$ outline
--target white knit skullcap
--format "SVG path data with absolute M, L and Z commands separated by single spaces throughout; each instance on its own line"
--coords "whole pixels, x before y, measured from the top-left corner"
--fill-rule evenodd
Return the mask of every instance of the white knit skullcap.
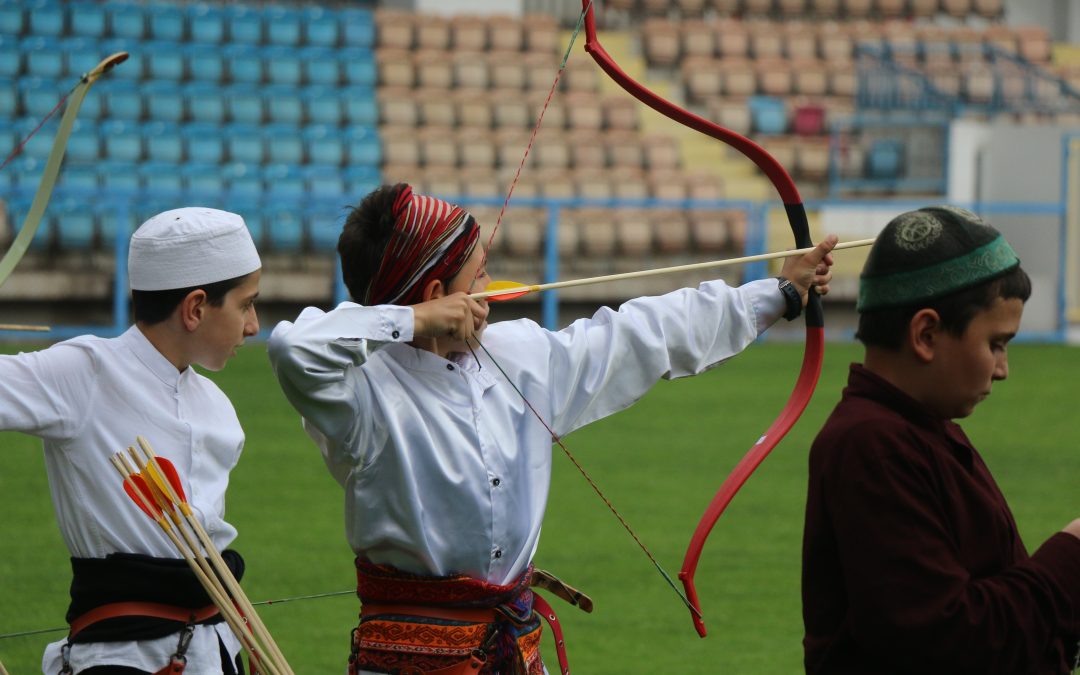
M 131 238 L 128 261 L 131 290 L 153 291 L 189 288 L 243 276 L 260 269 L 262 263 L 243 219 L 237 214 L 204 207 L 187 207 L 164 212 L 152 217 L 140 226 Z

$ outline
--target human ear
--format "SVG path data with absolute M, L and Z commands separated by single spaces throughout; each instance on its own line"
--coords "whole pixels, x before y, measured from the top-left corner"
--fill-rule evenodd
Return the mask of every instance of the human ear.
M 908 325 L 908 344 L 917 358 L 927 364 L 933 360 L 937 343 L 937 339 L 942 329 L 940 316 L 934 309 L 921 309 L 913 316 Z
M 424 288 L 422 296 L 422 300 L 426 302 L 427 301 L 440 298 L 446 296 L 446 289 L 441 280 L 436 279 L 429 282 Z
M 207 293 L 202 289 L 196 289 L 183 298 L 178 308 L 180 319 L 183 326 L 190 332 L 196 330 L 204 317 L 207 304 Z

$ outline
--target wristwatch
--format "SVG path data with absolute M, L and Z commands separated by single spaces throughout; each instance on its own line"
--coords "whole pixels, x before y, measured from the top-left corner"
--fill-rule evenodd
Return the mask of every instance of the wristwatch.
M 791 281 L 784 277 L 777 277 L 779 284 L 779 289 L 784 297 L 786 305 L 786 310 L 783 316 L 786 320 L 790 321 L 799 317 L 803 310 L 803 305 L 800 293 L 797 288 Z

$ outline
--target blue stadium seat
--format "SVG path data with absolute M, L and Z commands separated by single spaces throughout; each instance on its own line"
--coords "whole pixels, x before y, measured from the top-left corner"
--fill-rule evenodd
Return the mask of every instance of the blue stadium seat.
M 345 162 L 345 153 L 344 140 L 341 134 L 337 132 L 336 128 L 320 125 L 313 125 L 302 128 L 302 136 L 309 163 L 313 164 L 339 166 Z
M 0 162 L 4 158 L 6 158 L 20 140 L 15 123 L 9 118 L 0 117 Z M 0 177 L 6 172 L 0 170 Z
M 32 77 L 51 78 L 61 78 L 65 73 L 64 57 L 59 47 L 59 40 L 53 37 L 43 37 L 39 36 L 21 40 L 20 47 L 23 53 L 23 66 L 27 75 Z
M 263 22 L 261 13 L 245 4 L 226 5 L 225 12 L 226 20 L 229 30 L 229 39 L 230 43 L 257 45 L 263 43 Z
M 24 9 L 21 2 L 5 2 L 0 4 L 0 34 L 10 36 L 20 36 L 24 34 Z
M 105 91 L 106 87 L 93 87 L 87 92 L 79 112 L 80 119 L 97 120 L 103 116 L 104 102 L 107 95 Z
M 139 162 L 143 156 L 142 137 L 137 124 L 121 120 L 111 119 L 103 122 L 99 127 L 104 145 L 104 155 L 107 159 L 131 162 Z
M 59 44 L 61 52 L 64 56 L 64 77 L 73 79 L 81 76 L 96 66 L 105 55 L 101 51 L 99 43 L 96 39 L 84 37 L 72 37 L 61 40 Z
M 56 81 L 32 77 L 25 77 L 15 81 L 24 114 L 29 117 L 42 118 L 53 110 L 61 100 L 65 92 Z
M 165 80 L 148 82 L 142 87 L 144 104 L 149 120 L 174 122 L 183 122 L 186 118 L 186 98 L 184 94 L 184 90 L 178 83 Z
M 301 164 L 304 160 L 304 145 L 302 139 L 297 133 L 296 127 L 292 125 L 270 124 L 261 128 L 267 153 L 267 162 L 271 163 L 292 164 Z
M 223 52 L 224 59 L 228 67 L 229 77 L 233 83 L 240 83 L 261 84 L 265 81 L 264 64 L 259 48 L 243 44 L 227 46 Z
M 333 50 L 321 47 L 313 47 L 300 50 L 299 59 L 303 67 L 305 80 L 308 84 L 317 85 L 338 86 L 342 80 L 342 69 L 338 54 Z
M 266 238 L 267 246 L 274 251 L 289 252 L 297 252 L 302 250 L 304 242 L 304 227 L 302 219 L 294 209 L 278 207 L 266 210 L 264 214 L 266 225 Z
M 312 250 L 325 252 L 335 250 L 343 228 L 344 214 L 340 208 L 330 210 L 323 207 L 308 213 L 309 220 L 308 231 Z
M 254 164 L 261 164 L 265 158 L 265 148 L 263 139 L 258 126 L 240 123 L 228 125 L 222 132 L 228 156 L 226 161 Z
M 24 188 L 36 188 L 40 181 L 46 162 L 45 158 L 33 157 L 22 155 L 14 160 L 9 166 L 14 177 L 14 184 L 19 187 Z M 21 223 L 21 219 L 12 218 L 10 219 L 12 223 Z
M 188 161 L 203 164 L 217 164 L 223 162 L 225 154 L 221 128 L 217 124 L 193 123 L 182 126 L 181 135 L 184 140 Z
M 277 5 L 270 5 L 265 8 L 263 13 L 266 30 L 266 44 L 288 47 L 295 47 L 299 45 L 302 37 L 301 18 L 300 12 L 293 8 Z
M 257 249 L 263 249 L 265 245 L 266 222 L 266 215 L 261 211 L 254 210 L 245 212 L 243 218 L 252 239 L 255 244 Z
M 337 47 L 339 40 L 339 24 L 336 12 L 317 6 L 308 6 L 303 9 L 304 40 L 307 45 L 322 47 Z
M 753 129 L 761 134 L 783 134 L 787 128 L 787 117 L 786 108 L 783 100 L 779 98 L 766 96 L 752 96 L 748 104 L 750 109 Z
M 102 5 L 95 2 L 74 2 L 68 4 L 69 26 L 72 35 L 93 38 L 103 38 L 107 32 L 106 14 Z
M 154 193 L 166 193 L 162 195 L 152 195 L 153 198 L 160 199 L 164 197 L 166 202 L 169 199 L 176 200 L 184 187 L 183 176 L 175 163 L 149 161 L 138 164 L 138 173 L 141 185 L 144 190 Z
M 65 33 L 65 13 L 62 4 L 48 0 L 37 0 L 29 3 L 28 12 L 31 33 L 35 35 L 59 37 Z
M 141 41 L 148 37 L 146 25 L 146 19 L 143 4 L 126 0 L 110 0 L 104 4 L 104 9 L 108 19 L 111 35 L 115 38 L 127 41 L 136 40 Z
M 56 242 L 61 249 L 82 251 L 90 249 L 94 245 L 96 225 L 96 218 L 92 208 L 87 208 L 86 199 L 74 196 L 60 197 L 52 202 L 48 211 L 57 237 Z
M 0 78 L 0 119 L 11 119 L 15 117 L 19 108 L 19 104 L 20 94 L 18 86 L 18 80 L 5 78 Z
M 303 75 L 302 61 L 298 50 L 292 48 L 278 47 L 273 47 L 262 50 L 261 54 L 264 65 L 264 72 L 269 83 L 293 86 L 298 86 L 301 82 Z
M 115 160 L 105 160 L 96 164 L 100 183 L 105 192 L 117 191 L 122 192 L 133 192 L 140 189 L 140 181 L 138 173 L 138 165 L 134 162 Z
M 101 155 L 101 144 L 96 124 L 81 118 L 76 120 L 66 150 L 66 156 L 70 162 L 90 162 L 97 161 Z M 66 172 L 73 165 L 69 163 L 61 173 Z
M 132 48 L 132 41 L 136 38 L 127 38 L 125 39 L 110 39 L 101 42 L 101 53 L 106 55 L 123 51 L 128 53 L 128 59 L 109 72 L 109 76 L 111 80 L 121 79 L 138 81 L 144 79 L 146 58 L 142 50 Z
M 22 64 L 23 56 L 18 42 L 9 35 L 4 34 L 0 34 L 0 77 L 6 78 L 13 77 L 19 77 L 22 73 Z
M 303 102 L 298 88 L 281 85 L 271 85 L 263 89 L 264 98 L 268 119 L 272 123 L 299 125 L 303 119 Z
M 192 82 L 182 86 L 182 92 L 186 102 L 186 109 L 192 121 L 213 124 L 222 124 L 226 119 L 226 106 L 222 88 L 214 84 L 202 82 Z
M 147 8 L 150 39 L 172 42 L 183 42 L 187 36 L 186 13 L 176 4 L 162 3 L 164 4 L 152 4 Z
M 143 104 L 143 98 L 137 83 L 130 81 L 119 80 L 107 83 L 107 91 L 101 92 L 107 111 L 108 119 L 138 121 L 144 117 Z
M 237 84 L 226 87 L 224 95 L 230 121 L 237 123 L 262 124 L 264 117 L 264 106 L 262 94 L 260 88 L 251 84 Z
M 341 57 L 344 68 L 345 83 L 349 86 L 360 86 L 373 87 L 377 80 L 377 70 L 375 61 L 370 49 L 349 48 L 341 51 Z
M 24 157 L 45 160 L 52 149 L 52 137 L 48 128 L 43 128 L 34 133 L 41 120 L 37 118 L 23 118 L 17 125 L 17 131 L 20 139 L 25 139 L 20 155 Z M 35 135 L 30 136 L 31 132 Z
M 69 158 L 59 175 L 59 183 L 62 188 L 78 191 L 84 191 L 89 195 L 97 197 L 96 192 L 99 186 L 98 172 L 94 162 L 80 163 L 74 161 L 74 156 Z
M 344 119 L 342 105 L 336 88 L 319 86 L 302 89 L 301 94 L 305 119 L 312 124 L 319 124 L 337 127 L 342 125 Z
M 279 164 L 268 164 L 263 169 L 263 180 L 268 193 L 272 193 L 275 198 L 290 199 L 304 198 L 307 191 L 304 179 L 295 165 Z
M 153 121 L 143 125 L 140 129 L 147 161 L 171 163 L 175 165 L 181 163 L 184 158 L 183 151 L 184 145 L 179 126 L 172 122 Z
M 371 48 L 375 43 L 375 30 L 372 15 L 369 10 L 356 8 L 346 8 L 339 11 L 339 16 L 341 21 L 343 41 L 345 45 L 352 47 Z
M 378 167 L 382 164 L 381 143 L 376 128 L 372 126 L 352 126 L 345 129 L 344 134 L 344 144 L 347 150 L 347 156 L 346 161 L 350 167 Z
M 187 5 L 190 40 L 195 43 L 208 44 L 222 44 L 225 40 L 225 16 L 221 6 L 202 3 Z
M 351 165 L 345 168 L 343 175 L 346 191 L 352 201 L 357 201 L 381 185 L 381 171 L 375 166 L 357 166 Z
M 147 56 L 147 77 L 152 80 L 170 80 L 178 82 L 184 79 L 186 75 L 185 53 L 175 43 L 156 41 L 144 41 L 140 47 Z
M 187 64 L 188 77 L 193 81 L 217 84 L 226 80 L 226 67 L 223 57 L 219 48 L 209 48 L 205 45 L 199 44 L 189 44 L 182 48 Z
M 904 147 L 901 141 L 894 139 L 880 139 L 874 141 L 867 154 L 866 163 L 866 172 L 868 177 L 876 179 L 898 179 L 902 171 L 904 159 Z
M 341 99 L 344 105 L 346 125 L 362 125 L 373 126 L 378 123 L 378 108 L 373 89 L 368 87 L 349 87 L 341 90 Z
M 183 165 L 180 170 L 189 191 L 195 195 L 197 201 L 205 201 L 218 194 L 224 187 L 219 165 L 215 164 L 206 164 L 194 162 L 188 162 Z
M 311 164 L 300 168 L 307 185 L 309 194 L 315 199 L 328 198 L 341 198 L 345 193 L 345 185 L 341 169 L 336 166 L 319 165 Z
M 230 191 L 230 196 L 236 197 L 257 199 L 263 196 L 263 184 L 260 166 L 241 162 L 232 162 L 222 167 L 222 175 L 226 190 Z

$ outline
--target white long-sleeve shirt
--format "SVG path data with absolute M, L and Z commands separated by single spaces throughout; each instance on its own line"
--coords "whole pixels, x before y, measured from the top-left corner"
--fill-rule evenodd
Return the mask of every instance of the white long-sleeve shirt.
M 268 354 L 286 396 L 303 416 L 305 427 L 320 448 L 329 469 L 345 489 L 346 534 L 353 551 L 369 561 L 424 575 L 464 574 L 502 585 L 524 573 L 537 548 L 550 482 L 552 438 L 482 350 L 445 359 L 412 346 L 414 319 L 410 306 L 362 306 L 347 301 L 328 313 L 309 307 L 293 323 L 282 322 L 272 331 Z M 483 333 L 482 342 L 547 423 L 560 436 L 630 406 L 661 378 L 676 378 L 699 373 L 739 353 L 782 315 L 785 304 L 774 278 L 732 288 L 718 281 L 660 296 L 627 301 L 617 312 L 606 308 L 555 333 L 526 320 L 493 323 Z
M 223 549 L 236 537 L 236 529 L 224 520 L 224 500 L 230 470 L 236 465 L 245 439 L 231 403 L 215 384 L 189 367 L 180 373 L 134 326 L 115 340 L 86 336 L 63 342 L 41 351 L 0 357 L 0 429 L 25 432 L 43 439 L 51 495 L 60 531 L 72 557 L 101 558 L 115 551 L 178 559 L 179 554 L 161 530 L 129 499 L 108 457 L 135 444 L 137 435 L 145 436 L 158 455 L 174 462 L 191 506 L 218 548 Z M 76 673 L 93 665 L 120 665 L 155 672 L 166 665 L 178 642 L 175 635 L 150 641 L 73 644 L 70 661 Z M 221 673 L 218 635 L 235 655 L 241 647 L 224 623 L 197 627 L 188 652 L 190 673 Z M 55 675 L 60 670 L 60 641 L 47 646 L 42 665 L 45 675 Z

